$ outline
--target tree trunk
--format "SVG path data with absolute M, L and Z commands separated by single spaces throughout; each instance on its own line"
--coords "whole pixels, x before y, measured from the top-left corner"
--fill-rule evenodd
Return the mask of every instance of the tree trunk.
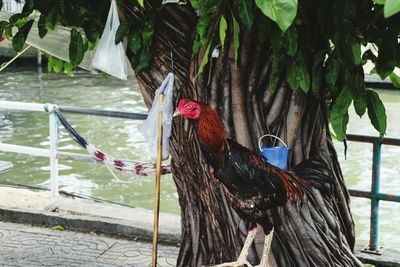
M 257 149 L 258 138 L 265 133 L 272 133 L 284 139 L 291 148 L 289 163 L 291 167 L 307 158 L 319 158 L 326 162 L 332 171 L 336 183 L 333 196 L 324 198 L 314 189 L 303 206 L 286 206 L 271 211 L 271 218 L 275 225 L 275 235 L 273 243 L 271 261 L 272 266 L 315 266 L 315 263 L 324 263 L 318 266 L 353 266 L 358 264 L 351 252 L 354 245 L 354 225 L 349 206 L 349 195 L 344 182 L 329 132 L 327 117 L 327 105 L 323 99 L 300 91 L 292 91 L 282 78 L 275 93 L 268 87 L 267 76 L 271 68 L 271 51 L 259 43 L 256 32 L 242 29 L 238 66 L 235 66 L 233 58 L 233 45 L 228 39 L 224 52 L 217 58 L 211 59 L 205 71 L 198 79 L 193 79 L 204 53 L 204 48 L 197 56 L 192 56 L 192 46 L 197 16 L 189 6 L 168 5 L 162 10 L 157 22 L 153 43 L 154 58 L 151 67 L 137 76 L 146 105 L 150 106 L 155 91 L 169 71 L 173 71 L 176 76 L 174 103 L 183 98 L 189 98 L 209 103 L 220 114 L 229 137 L 252 149 Z M 184 119 L 176 119 L 174 125 L 171 143 L 173 177 L 177 187 L 182 215 L 182 236 L 178 266 L 199 266 L 230 261 L 238 257 L 246 232 L 244 224 L 232 209 L 226 199 L 223 191 L 211 178 L 204 160 L 194 131 Z M 260 255 L 260 248 L 254 248 L 250 256 L 251 261 L 257 262 Z

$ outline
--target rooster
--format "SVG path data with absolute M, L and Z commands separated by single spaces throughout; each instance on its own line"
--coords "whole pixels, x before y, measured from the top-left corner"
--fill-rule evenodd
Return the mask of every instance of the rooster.
M 205 104 L 192 100 L 181 99 L 173 116 L 179 115 L 189 120 L 193 125 L 199 141 L 202 152 L 210 168 L 211 175 L 217 179 L 222 185 L 227 198 L 236 212 L 249 226 L 249 231 L 237 261 L 217 265 L 218 267 L 251 265 L 247 258 L 249 249 L 257 233 L 257 224 L 261 226 L 265 234 L 265 239 L 262 257 L 259 267 L 268 267 L 268 257 L 274 233 L 273 225 L 268 216 L 268 209 L 284 205 L 289 201 L 294 205 L 299 202 L 303 203 L 305 194 L 313 185 L 322 190 L 330 190 L 331 178 L 328 170 L 322 162 L 315 160 L 306 160 L 296 166 L 292 172 L 286 172 L 268 163 L 264 157 L 244 147 L 230 139 L 226 139 L 222 122 L 217 113 Z

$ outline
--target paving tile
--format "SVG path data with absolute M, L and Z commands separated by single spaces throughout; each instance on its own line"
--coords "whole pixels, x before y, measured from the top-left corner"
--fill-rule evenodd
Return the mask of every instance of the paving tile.
M 86 234 L 67 231 L 58 231 L 46 228 L 34 227 L 28 225 L 0 222 L 0 267 L 4 266 L 11 267 L 41 267 L 45 266 L 78 267 L 84 266 L 105 267 L 115 266 L 116 267 L 130 266 L 135 267 L 146 267 L 151 265 L 151 254 L 152 246 L 150 243 L 135 241 L 130 241 L 102 236 L 91 234 Z M 179 248 L 171 246 L 158 245 L 158 260 L 159 266 L 175 266 Z

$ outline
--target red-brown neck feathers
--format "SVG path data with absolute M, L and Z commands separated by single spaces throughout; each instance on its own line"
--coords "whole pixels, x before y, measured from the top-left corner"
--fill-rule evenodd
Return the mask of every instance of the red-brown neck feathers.
M 195 127 L 197 135 L 201 143 L 204 147 L 206 149 L 211 153 L 218 153 L 222 162 L 223 158 L 223 153 L 225 138 L 224 128 L 221 120 L 219 116 L 216 112 L 206 105 L 202 104 L 201 107 L 201 112 L 199 116 L 195 121 Z

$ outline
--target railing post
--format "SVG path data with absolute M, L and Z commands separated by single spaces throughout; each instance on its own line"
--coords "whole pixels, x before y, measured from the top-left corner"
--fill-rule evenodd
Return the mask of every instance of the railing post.
M 56 116 L 54 112 L 56 108 L 56 106 L 52 106 L 48 105 L 46 107 L 46 111 L 49 112 L 49 117 L 50 149 L 50 184 L 52 196 L 56 198 L 57 197 L 59 196 L 58 183 L 58 160 L 57 156 L 58 136 L 58 127 L 56 119 Z
M 372 173 L 371 196 L 371 209 L 370 230 L 370 234 L 369 251 L 378 251 L 379 223 L 379 199 L 377 199 L 377 195 L 379 194 L 380 190 L 380 176 L 381 154 L 381 150 L 382 146 L 380 143 L 374 142 L 373 145 L 373 152 Z

